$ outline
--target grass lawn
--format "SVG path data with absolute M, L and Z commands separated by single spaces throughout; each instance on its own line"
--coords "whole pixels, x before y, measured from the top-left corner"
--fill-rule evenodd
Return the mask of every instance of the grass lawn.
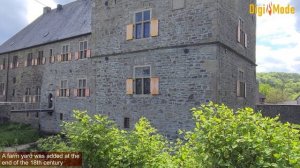
M 37 129 L 33 128 L 29 125 L 14 123 L 6 123 L 8 124 L 4 124 L 0 125 L 0 147 L 6 147 L 23 144 L 34 142 L 38 140 L 39 138 L 40 137 Z

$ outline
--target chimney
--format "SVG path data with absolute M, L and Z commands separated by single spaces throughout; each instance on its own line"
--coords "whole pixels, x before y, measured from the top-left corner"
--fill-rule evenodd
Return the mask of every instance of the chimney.
M 44 7 L 43 10 L 43 14 L 46 14 L 50 12 L 51 10 L 51 8 L 49 7 Z
M 57 4 L 57 11 L 63 10 L 61 9 L 63 8 L 61 4 Z

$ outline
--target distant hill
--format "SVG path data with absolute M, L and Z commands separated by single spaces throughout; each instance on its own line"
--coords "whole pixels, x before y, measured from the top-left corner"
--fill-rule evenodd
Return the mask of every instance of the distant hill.
M 300 74 L 294 73 L 273 72 L 269 72 L 271 73 L 257 73 L 257 80 L 258 80 L 260 84 L 259 89 L 260 93 L 264 94 L 266 97 L 266 101 L 270 103 L 276 103 L 291 100 L 295 100 L 299 95 L 300 97 Z

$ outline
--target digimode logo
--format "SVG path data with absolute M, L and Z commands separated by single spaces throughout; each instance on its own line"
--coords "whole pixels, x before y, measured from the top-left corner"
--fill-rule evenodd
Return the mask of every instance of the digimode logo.
M 273 4 L 271 1 L 270 3 L 261 5 L 251 4 L 249 6 L 249 13 L 251 14 L 255 14 L 259 16 L 266 15 L 264 14 L 269 14 L 271 16 L 273 14 L 295 14 L 295 7 L 289 4 L 285 6 L 278 4 Z

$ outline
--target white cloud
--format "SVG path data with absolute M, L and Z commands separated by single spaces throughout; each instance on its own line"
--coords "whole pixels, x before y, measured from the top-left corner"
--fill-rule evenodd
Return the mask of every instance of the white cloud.
M 295 28 L 296 20 L 296 15 L 276 15 L 268 16 L 270 15 L 265 15 L 261 17 L 257 17 L 257 45 L 256 54 L 258 67 L 257 68 L 257 72 L 281 71 L 292 72 L 300 72 L 298 67 L 299 63 L 294 60 L 299 60 L 300 56 L 300 33 L 296 31 L 296 26 Z M 272 3 L 284 3 L 280 0 Z M 289 3 L 285 0 L 285 4 Z
M 36 0 L 25 0 L 27 1 L 26 5 L 27 11 L 26 18 L 28 23 L 30 23 L 34 21 L 36 19 L 41 15 L 42 15 L 44 6 L 41 4 L 44 4 L 52 8 L 55 8 L 56 4 L 54 0 L 40 0 L 34 1 Z M 40 3 L 36 2 L 38 1 L 40 2 L 42 3 Z

